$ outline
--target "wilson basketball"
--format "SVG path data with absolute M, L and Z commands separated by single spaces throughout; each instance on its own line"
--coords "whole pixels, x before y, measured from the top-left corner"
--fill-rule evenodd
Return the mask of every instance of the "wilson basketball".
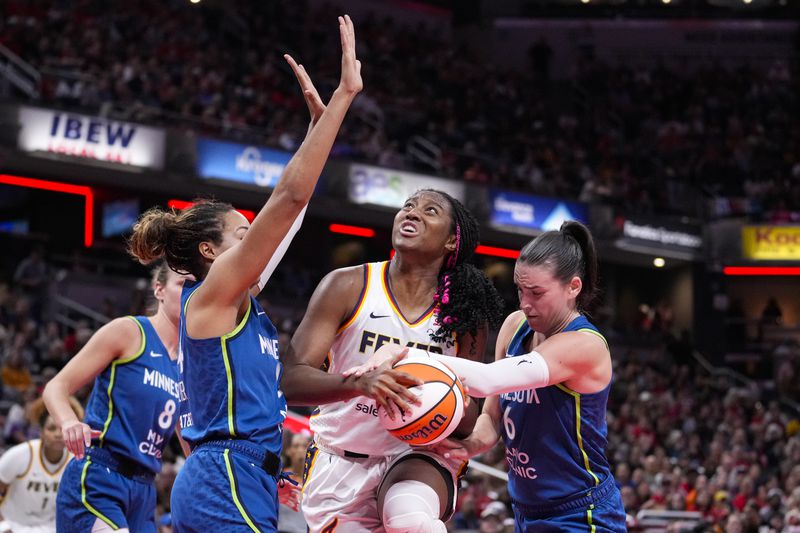
M 393 436 L 410 445 L 419 446 L 429 445 L 439 442 L 448 436 L 456 429 L 464 414 L 465 399 L 462 385 L 459 379 L 445 364 L 427 357 L 415 357 L 405 359 L 396 364 L 395 368 L 422 380 L 425 384 L 409 389 L 421 399 L 421 405 L 411 405 L 411 410 L 396 416 L 395 420 L 391 420 L 381 408 L 379 418 L 382 424 Z

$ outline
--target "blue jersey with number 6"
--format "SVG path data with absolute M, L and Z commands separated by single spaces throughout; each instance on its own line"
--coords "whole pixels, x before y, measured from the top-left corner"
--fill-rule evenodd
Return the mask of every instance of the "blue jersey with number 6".
M 580 394 L 561 384 L 502 394 L 500 399 L 506 455 L 509 466 L 509 493 L 514 502 L 533 507 L 544 506 L 564 500 L 596 487 L 612 474 L 605 453 L 607 438 L 606 407 L 610 386 L 594 394 Z M 529 353 L 528 343 L 534 332 L 524 320 L 519 326 L 508 346 L 508 358 Z M 578 316 L 563 331 L 583 331 L 603 337 L 584 316 Z
M 87 407 L 85 421 L 92 428 L 102 431 L 98 446 L 111 452 L 125 457 L 156 473 L 161 470 L 162 451 L 170 439 L 177 421 L 177 409 L 183 395 L 177 362 L 170 359 L 169 353 L 146 316 L 128 317 L 140 328 L 142 340 L 137 352 L 112 362 L 96 379 Z

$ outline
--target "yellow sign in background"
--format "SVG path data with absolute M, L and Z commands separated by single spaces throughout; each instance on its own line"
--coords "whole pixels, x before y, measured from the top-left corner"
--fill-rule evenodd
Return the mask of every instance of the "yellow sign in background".
M 742 231 L 742 249 L 744 257 L 759 260 L 800 260 L 800 226 L 743 226 Z

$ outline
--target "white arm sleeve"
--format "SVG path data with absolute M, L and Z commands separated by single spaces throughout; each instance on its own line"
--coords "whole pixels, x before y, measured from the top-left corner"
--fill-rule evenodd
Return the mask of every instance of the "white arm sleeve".
M 0 481 L 4 484 L 8 485 L 26 471 L 32 459 L 31 454 L 31 445 L 25 442 L 8 449 L 0 458 Z
M 432 354 L 416 348 L 410 348 L 409 355 L 429 356 L 447 365 L 461 378 L 465 379 L 470 395 L 474 397 L 485 397 L 522 390 L 547 386 L 549 382 L 549 369 L 545 360 L 538 352 L 534 351 L 524 355 L 507 358 L 487 364 L 472 361 L 467 359 L 436 354 Z
M 294 237 L 301 226 L 308 206 L 306 205 L 298 215 L 288 232 L 275 251 L 264 270 L 259 277 L 258 285 L 259 291 L 263 289 L 285 254 Z

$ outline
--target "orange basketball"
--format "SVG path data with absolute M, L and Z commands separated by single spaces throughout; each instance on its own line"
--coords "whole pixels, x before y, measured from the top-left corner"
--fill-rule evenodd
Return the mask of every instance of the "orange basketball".
M 394 368 L 398 369 L 422 380 L 425 384 L 409 389 L 421 399 L 421 405 L 411 405 L 411 412 L 405 412 L 391 420 L 382 409 L 379 413 L 379 418 L 382 424 L 393 436 L 410 445 L 421 446 L 437 443 L 447 437 L 456 429 L 464 414 L 465 399 L 462 385 L 456 375 L 444 364 L 434 359 L 425 357 L 415 357 L 405 359 L 396 364 Z

